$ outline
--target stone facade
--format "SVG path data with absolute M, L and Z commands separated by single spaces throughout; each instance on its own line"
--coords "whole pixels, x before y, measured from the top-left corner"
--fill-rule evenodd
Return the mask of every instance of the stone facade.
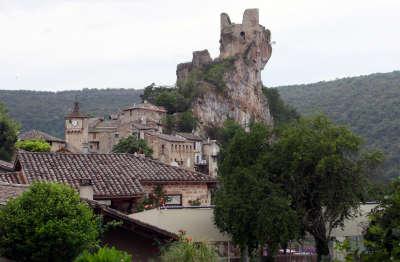
M 209 206 L 211 203 L 211 197 L 210 188 L 205 184 L 166 184 L 161 186 L 166 197 L 171 196 L 169 197 L 181 196 L 181 206 L 191 206 L 192 201 L 196 202 L 199 201 L 200 206 Z M 147 194 L 153 194 L 155 187 L 154 185 L 149 185 L 144 187 L 144 191 L 145 190 Z
M 162 120 L 165 116 L 166 112 L 164 108 L 155 106 L 146 102 L 141 104 L 128 107 L 106 119 L 102 118 L 89 118 L 80 112 L 78 103 L 75 103 L 74 108 L 71 113 L 66 116 L 65 127 L 65 138 L 68 150 L 74 153 L 110 153 L 114 145 L 118 143 L 120 139 L 133 135 L 138 138 L 146 140 L 149 145 L 153 150 L 153 158 L 159 160 L 164 163 L 181 167 L 190 170 L 195 170 L 215 176 L 216 174 L 216 161 L 209 166 L 208 163 L 212 158 L 204 148 L 203 143 L 209 141 L 189 133 L 178 135 L 168 135 L 162 133 Z M 203 59 L 199 58 L 199 62 Z
M 161 161 L 165 163 L 177 166 L 191 170 L 194 170 L 194 150 L 193 145 L 190 141 L 176 136 L 163 134 L 155 132 L 146 132 L 144 135 L 144 139 L 148 142 L 149 146 L 153 149 L 153 158 Z
M 200 83 L 202 89 L 207 90 L 192 103 L 192 110 L 194 114 L 200 121 L 200 131 L 204 131 L 205 127 L 210 127 L 221 126 L 226 119 L 232 119 L 246 127 L 252 120 L 259 121 L 272 125 L 273 121 L 268 107 L 268 103 L 262 92 L 261 71 L 269 60 L 272 52 L 270 41 L 270 31 L 259 24 L 259 20 L 258 9 L 249 9 L 244 12 L 242 24 L 235 24 L 231 22 L 227 14 L 221 14 L 220 54 L 218 58 L 212 60 L 207 50 L 194 52 L 192 61 L 187 63 L 179 64 L 177 68 L 177 81 L 185 80 L 193 69 L 203 68 L 212 63 L 219 63 L 227 59 L 233 59 L 233 69 L 225 73 L 223 77 L 226 87 L 223 92 L 216 91 L 212 84 L 206 82 Z
M 132 106 L 124 109 L 116 114 L 112 115 L 107 118 L 91 118 L 85 115 L 80 112 L 78 103 L 75 103 L 74 108 L 70 114 L 66 116 L 65 127 L 65 138 L 69 151 L 76 153 L 110 153 L 114 145 L 118 143 L 121 138 L 125 138 L 132 134 L 136 134 L 138 130 L 137 125 L 138 124 L 144 127 L 138 131 L 151 129 L 161 131 L 161 119 L 166 115 L 166 110 L 161 107 L 158 107 L 146 102 L 141 104 Z

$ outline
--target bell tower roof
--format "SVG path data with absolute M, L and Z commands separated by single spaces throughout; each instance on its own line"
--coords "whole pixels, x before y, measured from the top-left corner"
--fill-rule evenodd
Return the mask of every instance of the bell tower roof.
M 88 117 L 84 114 L 80 112 L 80 110 L 79 103 L 76 101 L 75 100 L 73 110 L 65 117 L 68 118 L 86 118 Z

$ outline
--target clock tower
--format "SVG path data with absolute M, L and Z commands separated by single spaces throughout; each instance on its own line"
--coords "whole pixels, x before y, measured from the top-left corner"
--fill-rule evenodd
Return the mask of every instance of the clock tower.
M 65 140 L 67 144 L 67 148 L 74 153 L 88 153 L 88 123 L 89 117 L 81 113 L 79 107 L 79 103 L 75 101 L 73 109 L 65 118 Z

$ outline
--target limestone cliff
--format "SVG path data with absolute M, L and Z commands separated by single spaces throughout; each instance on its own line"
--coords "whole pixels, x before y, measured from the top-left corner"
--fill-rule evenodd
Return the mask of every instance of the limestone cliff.
M 233 24 L 226 13 L 221 14 L 220 56 L 213 60 L 207 50 L 193 52 L 193 58 L 191 62 L 179 64 L 177 68 L 177 83 L 179 88 L 197 88 L 198 92 L 197 96 L 193 99 L 191 108 L 194 116 L 198 118 L 200 130 L 204 130 L 205 127 L 221 126 L 226 119 L 230 118 L 245 126 L 252 120 L 265 122 L 272 125 L 272 119 L 267 102 L 262 92 L 261 71 L 269 60 L 272 50 L 270 43 L 270 31 L 263 26 L 259 25 L 258 9 L 249 9 L 244 12 L 242 24 Z

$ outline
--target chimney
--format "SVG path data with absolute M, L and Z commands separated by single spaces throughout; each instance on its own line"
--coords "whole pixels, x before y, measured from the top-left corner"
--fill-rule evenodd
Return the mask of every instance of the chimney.
M 79 192 L 80 198 L 91 200 L 93 200 L 93 194 L 94 196 L 93 189 L 92 180 L 90 179 L 79 179 Z

